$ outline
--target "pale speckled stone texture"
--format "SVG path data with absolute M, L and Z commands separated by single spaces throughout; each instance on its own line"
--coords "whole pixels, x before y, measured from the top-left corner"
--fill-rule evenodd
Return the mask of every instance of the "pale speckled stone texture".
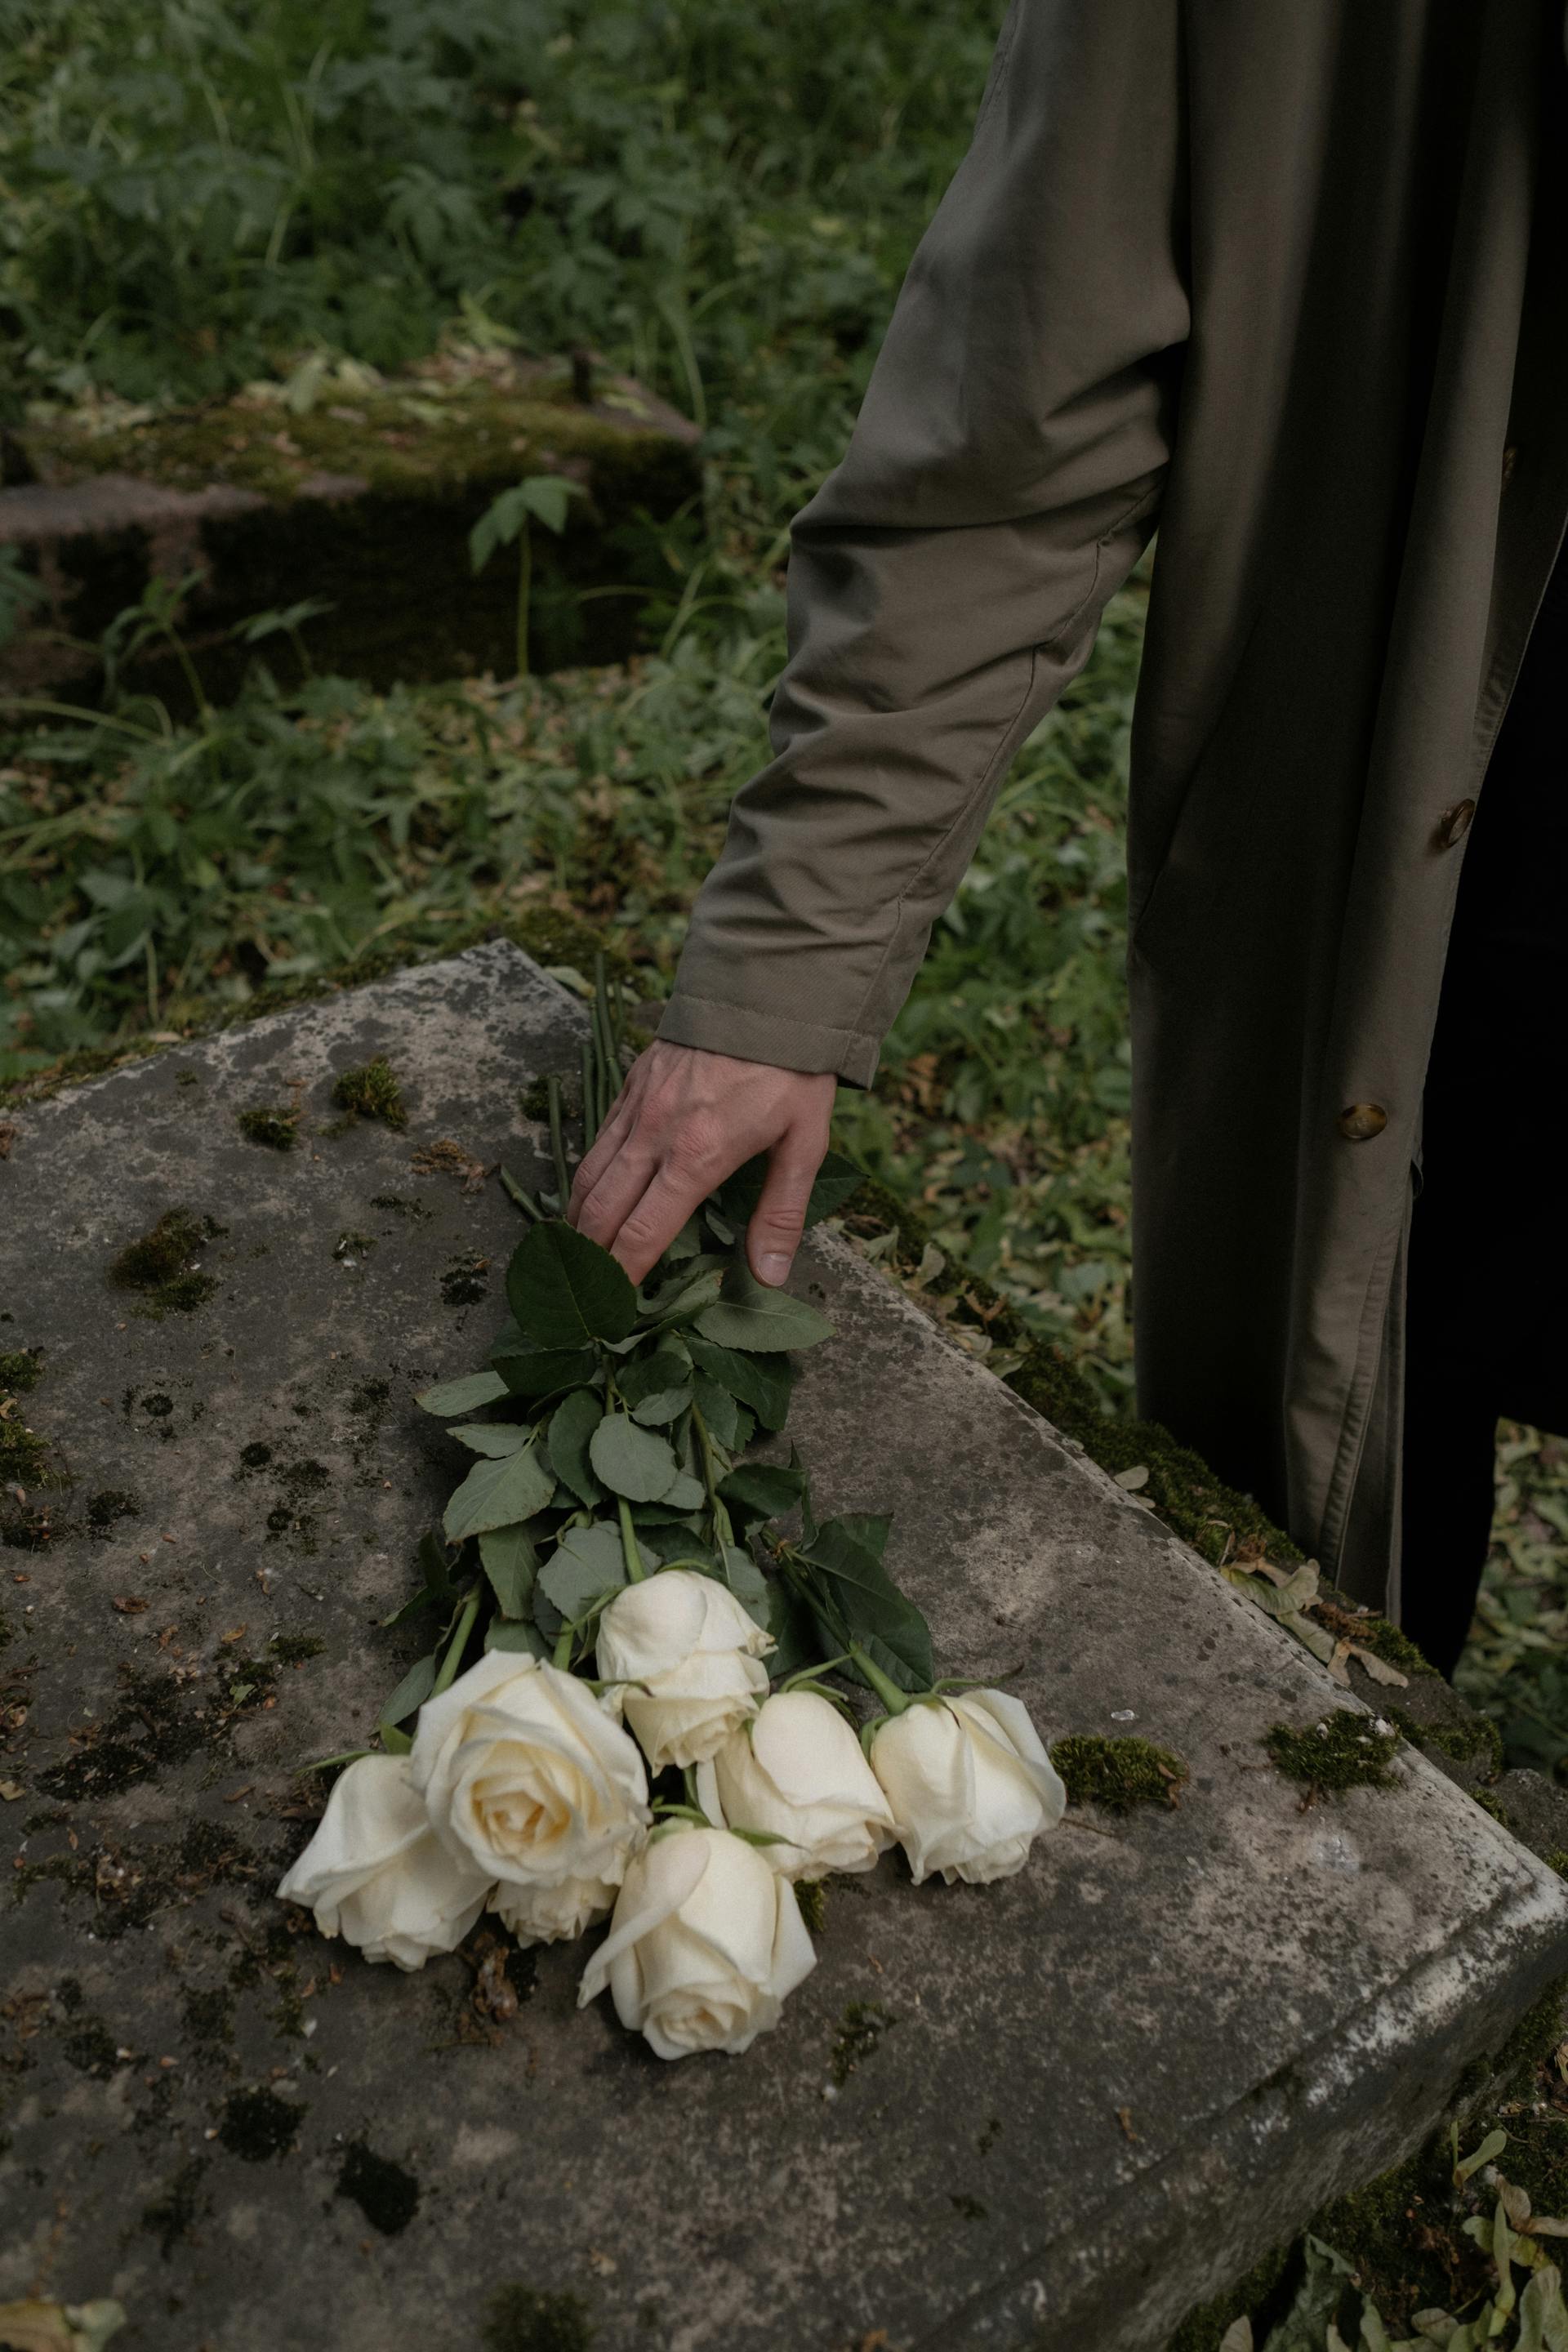
M 416 1643 L 375 1622 L 411 1586 L 413 1540 L 436 1517 L 459 1458 L 410 1393 L 481 1358 L 520 1222 L 498 1186 L 413 1172 L 410 1153 L 441 1137 L 538 1181 L 544 1139 L 517 1107 L 529 1076 L 574 1062 L 580 1010 L 512 949 L 495 947 L 182 1048 L 25 1110 L 0 1181 L 6 1346 L 43 1344 L 47 1372 L 26 1409 L 71 1473 L 47 1549 L 5 1551 L 5 1700 L 22 1720 L 0 1770 L 26 1790 L 0 1813 L 24 1864 L 8 1912 L 0 2294 L 119 2294 L 132 2314 L 123 2352 L 379 2352 L 411 2329 L 434 2352 L 477 2347 L 485 2297 L 506 2279 L 582 2294 L 597 2352 L 1141 2351 L 1331 2191 L 1363 2180 L 1405 2149 L 1568 1955 L 1568 1889 L 1419 1756 L 1397 1762 L 1397 1787 L 1310 1807 L 1262 1759 L 1260 1735 L 1350 1702 L 1306 1656 L 837 1239 L 815 1243 L 798 1277 L 838 1327 L 805 1372 L 794 1420 L 825 1507 L 894 1507 L 891 1562 L 928 1610 L 952 1671 L 1010 1674 L 1047 1735 L 1136 1728 L 1192 1765 L 1182 1805 L 1114 1820 L 1071 1814 L 1018 1879 L 989 1889 L 912 1889 L 900 1863 L 831 1889 L 818 1969 L 749 2057 L 660 2065 L 606 2011 L 574 2012 L 577 1954 L 555 1948 L 514 1964 L 525 1995 L 510 2023 L 481 2025 L 461 1955 L 405 1979 L 289 1927 L 268 1889 L 304 1832 L 293 1766 L 362 1732 Z M 142 1320 L 104 1278 L 115 1252 L 176 1203 L 225 1225 L 206 1254 L 219 1289 L 197 1313 Z M 383 1050 L 404 1079 L 411 1126 L 325 1135 L 332 1073 Z M 296 1087 L 313 1134 L 287 1156 L 243 1141 L 233 1115 Z M 440 1276 L 470 1251 L 490 1260 L 485 1302 L 448 1306 Z M 855 2003 L 881 2032 L 835 2091 L 834 2056 Z M 95 1494 L 135 1494 L 139 1514 L 79 1534 Z M 244 2103 L 260 2084 L 295 2115 Z M 401 2169 L 372 2178 L 355 2147 Z

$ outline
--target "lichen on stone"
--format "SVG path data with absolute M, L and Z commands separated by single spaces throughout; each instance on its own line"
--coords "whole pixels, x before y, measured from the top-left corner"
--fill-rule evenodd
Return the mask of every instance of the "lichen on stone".
M 1261 1741 L 1275 1769 L 1302 1786 L 1310 1799 L 1363 1786 L 1384 1790 L 1394 1785 L 1388 1768 L 1402 1743 L 1399 1730 L 1348 1708 L 1335 1708 L 1319 1721 L 1300 1728 L 1283 1724 L 1271 1727 Z
M 385 1056 L 375 1056 L 369 1064 L 340 1073 L 333 1088 L 332 1100 L 342 1110 L 354 1117 L 378 1120 L 396 1131 L 406 1128 L 408 1121 L 398 1080 Z
M 1053 1742 L 1049 1756 L 1066 1788 L 1069 1803 L 1093 1802 L 1112 1812 L 1124 1812 L 1143 1802 L 1174 1808 L 1189 1770 L 1184 1759 L 1141 1737 L 1072 1734 Z

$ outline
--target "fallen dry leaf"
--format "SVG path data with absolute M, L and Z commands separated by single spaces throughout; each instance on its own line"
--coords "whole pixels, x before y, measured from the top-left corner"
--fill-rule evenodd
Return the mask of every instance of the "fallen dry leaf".
M 15 1122 L 0 1122 L 0 1160 L 8 1160 L 18 1131 Z
M 150 1602 L 146 1598 L 133 1594 L 126 1593 L 113 1596 L 111 1602 L 113 1609 L 120 1613 L 129 1615 L 143 1613 L 150 1608 Z

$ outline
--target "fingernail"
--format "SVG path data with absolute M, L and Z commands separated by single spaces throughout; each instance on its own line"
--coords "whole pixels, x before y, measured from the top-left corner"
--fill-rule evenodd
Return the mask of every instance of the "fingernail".
M 791 1267 L 791 1259 L 783 1254 L 770 1253 L 761 1256 L 758 1267 L 759 1276 L 763 1282 L 773 1285 L 782 1285 L 787 1277 Z

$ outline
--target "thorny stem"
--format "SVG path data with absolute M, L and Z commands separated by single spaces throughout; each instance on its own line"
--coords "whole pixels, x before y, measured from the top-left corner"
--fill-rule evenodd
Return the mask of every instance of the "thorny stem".
M 708 1496 L 715 1539 L 722 1549 L 734 1542 L 732 1525 L 726 1507 L 717 1493 L 717 1479 L 714 1446 L 700 1408 L 694 1402 L 690 1408 L 692 1426 L 697 1434 L 703 1468 L 703 1479 Z
M 565 1216 L 570 1190 L 562 1124 L 562 1096 L 559 1076 L 551 1075 L 547 1084 L 547 1092 L 551 1141 L 557 1184 L 559 1215 Z
M 432 1687 L 431 1696 L 436 1696 L 446 1690 L 455 1678 L 461 1657 L 478 1616 L 481 1596 L 480 1586 L 477 1581 L 463 1605 L 453 1634 Z
M 635 1583 L 645 1580 L 646 1572 L 642 1565 L 629 1503 L 626 1497 L 616 1497 L 624 1559 L 629 1581 Z

